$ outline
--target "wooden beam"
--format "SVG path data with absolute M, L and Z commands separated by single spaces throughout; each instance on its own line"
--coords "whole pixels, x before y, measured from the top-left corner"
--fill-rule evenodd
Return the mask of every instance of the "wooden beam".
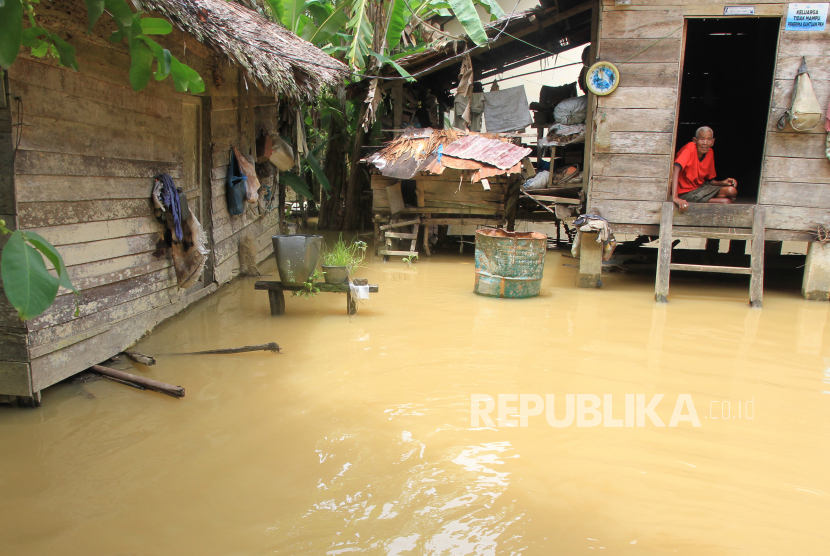
M 671 270 L 724 273 L 731 274 L 744 274 L 748 275 L 752 273 L 752 269 L 745 267 L 716 266 L 714 265 L 700 265 L 688 264 L 672 263 L 669 265 Z
M 765 234 L 764 215 L 764 207 L 756 205 L 754 209 L 753 235 L 751 247 L 751 269 L 750 292 L 750 306 L 759 308 L 762 306 L 763 292 L 764 262 Z
M 671 266 L 672 234 L 674 203 L 670 202 L 665 202 L 662 206 L 662 215 L 659 233 L 660 237 L 658 259 L 655 288 L 655 300 L 660 303 L 666 303 L 669 287 L 670 274 Z

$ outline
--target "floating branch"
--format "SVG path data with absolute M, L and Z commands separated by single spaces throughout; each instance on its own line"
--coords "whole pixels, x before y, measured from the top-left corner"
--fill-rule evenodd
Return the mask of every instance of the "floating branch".
M 177 398 L 183 398 L 185 395 L 185 389 L 180 386 L 176 386 L 135 375 L 121 371 L 98 365 L 92 365 L 91 370 L 107 377 L 140 386 L 144 388 L 162 393 Z
M 272 343 L 234 348 L 219 349 L 177 354 L 180 355 L 190 355 L 213 354 L 231 354 L 258 351 L 270 351 L 274 353 L 279 353 L 281 350 L 277 343 L 272 342 Z

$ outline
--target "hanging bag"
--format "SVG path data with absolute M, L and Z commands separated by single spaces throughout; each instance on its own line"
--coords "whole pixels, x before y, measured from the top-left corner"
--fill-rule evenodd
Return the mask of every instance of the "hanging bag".
M 231 148 L 229 158 L 228 170 L 226 182 L 226 196 L 228 211 L 230 215 L 241 215 L 244 211 L 245 206 L 247 178 L 241 169 L 233 150 Z
M 797 131 L 808 131 L 816 127 L 821 120 L 822 114 L 821 109 L 810 79 L 806 63 L 806 58 L 803 57 L 801 66 L 795 79 L 795 84 L 792 97 L 793 101 L 790 109 L 782 114 L 777 123 L 777 128 L 783 131 L 788 120 L 792 128 Z

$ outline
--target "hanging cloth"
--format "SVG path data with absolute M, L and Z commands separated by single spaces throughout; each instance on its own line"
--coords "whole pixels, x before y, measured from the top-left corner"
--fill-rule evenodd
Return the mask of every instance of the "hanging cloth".
M 226 182 L 226 199 L 228 211 L 230 215 L 241 215 L 244 211 L 246 193 L 247 177 L 242 170 L 236 156 L 234 149 L 230 149 L 229 160 Z
M 182 215 L 179 195 L 172 178 L 169 174 L 162 174 L 155 179 L 161 183 L 160 194 L 161 203 L 172 215 L 174 226 L 173 230 L 176 238 L 179 242 L 183 239 L 182 222 Z

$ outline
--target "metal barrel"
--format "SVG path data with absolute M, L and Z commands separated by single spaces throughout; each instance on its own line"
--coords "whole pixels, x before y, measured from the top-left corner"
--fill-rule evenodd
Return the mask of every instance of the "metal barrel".
M 500 229 L 481 229 L 476 232 L 475 271 L 475 281 L 474 292 L 480 295 L 505 298 L 521 298 L 537 296 L 540 292 L 548 236 L 535 232 L 510 232 Z
M 276 260 L 281 282 L 286 285 L 301 285 L 309 278 L 316 268 L 319 255 L 322 250 L 323 237 L 319 235 L 309 235 L 298 234 L 294 235 L 277 235 L 272 237 Z

